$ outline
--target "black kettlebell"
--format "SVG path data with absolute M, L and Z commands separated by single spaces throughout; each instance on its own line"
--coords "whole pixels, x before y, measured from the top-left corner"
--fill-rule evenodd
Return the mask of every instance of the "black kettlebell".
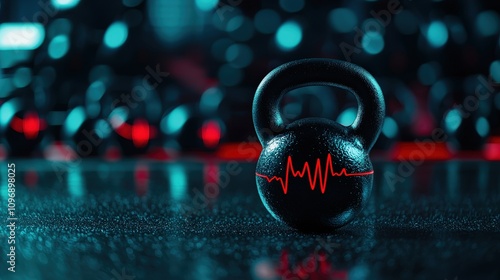
M 382 91 L 372 75 L 360 67 L 350 63 L 328 59 L 304 59 L 290 62 L 280 66 L 269 73 L 257 88 L 253 103 L 253 120 L 257 135 L 263 147 L 256 169 L 256 181 L 259 194 L 265 206 L 272 216 L 290 226 L 303 231 L 323 231 L 338 228 L 351 221 L 367 202 L 372 189 L 373 169 L 368 153 L 379 135 L 384 118 L 385 106 Z M 341 87 L 352 92 L 358 100 L 358 114 L 353 124 L 347 128 L 336 122 L 321 118 L 307 118 L 288 123 L 284 121 L 279 111 L 280 100 L 289 90 L 310 85 L 325 85 Z

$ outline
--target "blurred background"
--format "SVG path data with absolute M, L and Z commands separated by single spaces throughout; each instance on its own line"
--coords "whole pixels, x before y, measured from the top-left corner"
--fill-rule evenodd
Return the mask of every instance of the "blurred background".
M 269 1 L 231 0 L 132 0 L 84 1 L 74 0 L 4 1 L 0 4 L 0 103 L 1 157 L 35 157 L 61 160 L 90 157 L 113 159 L 131 156 L 165 159 L 184 154 L 214 155 L 223 158 L 246 158 L 259 155 L 242 153 L 239 144 L 244 143 L 258 147 L 251 117 L 251 106 L 255 89 L 264 76 L 275 67 L 294 59 L 320 57 L 351 61 L 363 67 L 375 76 L 385 94 L 387 114 L 374 154 L 395 159 L 408 158 L 417 141 L 434 140 L 438 146 L 425 156 L 436 159 L 469 156 L 500 160 L 500 3 L 496 1 L 322 1 L 289 0 Z M 282 101 L 282 114 L 290 121 L 306 117 L 326 117 L 348 126 L 356 117 L 356 101 L 352 94 L 330 87 L 314 86 L 292 90 Z M 432 138 L 437 129 L 446 135 L 444 143 Z
M 341 1 L 311 0 L 0 0 L 0 161 L 14 163 L 17 168 L 0 172 L 0 197 L 6 222 L 13 188 L 18 206 L 8 214 L 17 218 L 17 275 L 1 269 L 0 279 L 164 279 L 166 275 L 180 279 L 499 279 L 500 155 L 500 1 L 434 0 Z M 255 162 L 261 150 L 252 123 L 252 103 L 256 87 L 268 72 L 285 62 L 312 57 L 331 58 L 353 62 L 368 70 L 376 79 L 384 92 L 387 110 L 382 132 L 372 152 L 375 176 L 371 198 L 362 214 L 348 226 L 328 235 L 308 235 L 293 231 L 272 219 L 255 191 Z M 289 121 L 307 117 L 324 117 L 349 126 L 357 115 L 355 96 L 339 88 L 311 86 L 292 90 L 282 99 L 281 114 Z M 0 237 L 6 249 L 8 230 L 1 230 Z M 10 177 L 16 176 L 17 190 L 12 185 Z

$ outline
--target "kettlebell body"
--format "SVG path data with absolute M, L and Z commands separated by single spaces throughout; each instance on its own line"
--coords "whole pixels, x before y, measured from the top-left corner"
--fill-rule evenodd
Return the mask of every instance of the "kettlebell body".
M 256 181 L 259 194 L 267 210 L 278 220 L 294 228 L 305 231 L 321 231 L 334 229 L 345 225 L 359 213 L 368 200 L 372 188 L 373 168 L 368 154 L 380 132 L 380 128 L 383 121 L 385 109 L 382 93 L 378 85 L 370 74 L 361 68 L 347 62 L 325 59 L 304 59 L 285 64 L 277 68 L 267 75 L 257 89 L 253 106 L 254 125 L 263 149 L 256 166 Z M 358 115 L 352 126 L 346 127 L 331 120 L 320 118 L 307 118 L 288 123 L 279 114 L 279 101 L 285 93 L 297 87 L 320 84 L 342 87 L 354 93 L 358 100 Z

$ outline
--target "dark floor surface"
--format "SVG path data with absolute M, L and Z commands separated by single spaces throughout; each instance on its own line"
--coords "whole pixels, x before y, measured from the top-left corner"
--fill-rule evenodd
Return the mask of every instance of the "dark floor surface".
M 452 279 L 500 279 L 500 162 L 470 161 L 427 162 L 411 170 L 398 163 L 375 161 L 375 183 L 369 204 L 355 221 L 335 232 L 317 235 L 299 233 L 276 222 L 263 207 L 255 187 L 254 163 L 240 162 L 236 165 L 237 174 L 229 175 L 226 162 L 186 159 L 173 162 L 145 161 L 127 161 L 111 162 L 87 160 L 70 163 L 57 163 L 40 160 L 13 160 L 16 164 L 16 273 L 7 272 L 7 230 L 0 231 L 2 254 L 0 279 L 107 279 L 123 280 L 156 279 Z M 1 174 L 2 220 L 7 218 L 6 168 Z M 388 180 L 392 174 L 400 176 L 398 182 Z

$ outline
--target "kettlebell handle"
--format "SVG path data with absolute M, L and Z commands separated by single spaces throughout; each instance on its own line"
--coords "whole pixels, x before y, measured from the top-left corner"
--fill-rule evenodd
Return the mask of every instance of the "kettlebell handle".
M 283 64 L 272 71 L 265 77 L 257 88 L 253 103 L 253 119 L 256 132 L 260 142 L 263 146 L 276 135 L 282 132 L 286 125 L 279 111 L 279 103 L 284 94 L 296 88 L 311 85 L 324 85 L 340 87 L 350 91 L 355 95 L 358 103 L 358 111 L 355 121 L 350 127 L 353 135 L 359 138 L 366 152 L 371 150 L 380 132 L 383 123 L 385 112 L 385 105 L 383 95 L 380 87 L 371 74 L 359 66 L 343 61 L 328 59 L 302 59 Z

